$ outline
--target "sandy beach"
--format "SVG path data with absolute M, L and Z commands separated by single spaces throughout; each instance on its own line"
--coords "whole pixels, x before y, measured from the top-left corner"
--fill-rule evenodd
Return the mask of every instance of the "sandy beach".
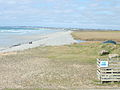
M 26 49 L 33 48 L 41 46 L 55 46 L 66 45 L 71 44 L 77 42 L 76 39 L 75 41 L 71 35 L 72 31 L 62 31 L 60 32 L 55 32 L 55 33 L 41 36 L 40 35 L 40 39 L 35 41 L 30 41 L 33 43 L 30 44 L 29 42 L 24 44 L 20 44 L 15 46 L 12 46 L 10 47 L 0 51 L 1 52 L 8 52 L 17 51 L 21 51 Z

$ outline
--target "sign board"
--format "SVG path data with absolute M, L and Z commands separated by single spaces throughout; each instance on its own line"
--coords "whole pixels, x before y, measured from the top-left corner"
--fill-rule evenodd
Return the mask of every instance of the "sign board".
M 108 67 L 108 61 L 100 61 L 100 67 Z

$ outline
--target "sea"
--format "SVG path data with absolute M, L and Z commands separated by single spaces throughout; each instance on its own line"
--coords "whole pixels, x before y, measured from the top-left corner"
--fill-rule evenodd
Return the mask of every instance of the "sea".
M 3 48 L 9 47 L 13 45 L 16 45 L 20 43 L 20 44 L 25 43 L 32 41 L 33 41 L 40 38 L 40 36 L 41 36 L 57 32 L 58 32 L 62 31 L 57 29 L 52 30 L 54 29 L 48 29 L 33 27 L 0 27 L 0 50 L 5 49 Z

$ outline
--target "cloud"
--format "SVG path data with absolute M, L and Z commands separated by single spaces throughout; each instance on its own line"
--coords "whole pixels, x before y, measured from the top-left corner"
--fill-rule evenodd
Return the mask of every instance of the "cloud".
M 98 7 L 100 5 L 98 3 L 94 3 L 89 5 L 92 7 Z
M 7 4 L 11 5 L 16 4 L 27 4 L 32 2 L 34 0 L 0 0 L 0 4 Z
M 104 0 L 0 0 L 0 20 L 4 22 L 0 22 L 0 25 L 7 24 L 9 24 L 8 25 L 12 23 L 14 24 L 18 23 L 21 24 L 22 22 L 26 22 L 25 24 L 26 26 L 29 21 L 29 24 L 33 25 L 33 23 L 37 23 L 35 22 L 45 25 L 46 22 L 50 24 L 51 23 L 62 25 L 64 24 L 68 26 L 74 23 L 74 25 L 79 26 L 80 24 L 84 26 L 90 23 L 90 25 L 100 27 L 99 25 L 104 25 L 101 27 L 112 27 L 108 25 L 112 25 L 115 27 L 115 25 L 118 25 L 120 24 L 120 5 L 120 0 L 108 0 L 110 1 Z M 5 22 L 7 20 L 12 21 L 10 22 Z M 117 27 L 119 26 L 116 26 Z

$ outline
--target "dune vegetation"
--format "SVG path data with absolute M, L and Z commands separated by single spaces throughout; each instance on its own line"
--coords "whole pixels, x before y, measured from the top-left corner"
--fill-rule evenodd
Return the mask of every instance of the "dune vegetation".
M 90 40 L 99 41 L 110 40 L 114 40 L 120 42 L 120 31 L 76 31 L 72 33 L 72 34 L 74 38 L 80 40 L 78 39 L 83 40 L 92 41 Z
M 108 57 L 108 55 L 102 56 L 98 55 L 101 50 L 107 50 L 111 53 L 115 53 L 120 54 L 120 46 L 119 44 L 113 45 L 115 44 L 104 44 L 100 42 L 92 41 L 89 42 L 79 43 L 80 44 L 75 43 L 71 45 L 57 46 L 53 46 L 39 47 L 19 52 L 9 53 L 5 53 L 0 55 L 0 72 L 1 70 L 0 77 L 0 87 L 3 88 L 33 88 L 33 90 L 40 90 L 44 88 L 45 90 L 56 89 L 63 89 L 61 90 L 68 89 L 88 88 L 115 88 L 120 86 L 120 84 L 119 83 L 115 84 L 100 84 L 100 83 L 97 78 L 96 71 L 96 58 L 104 58 Z M 11 90 L 13 89 L 9 89 L 7 90 Z

